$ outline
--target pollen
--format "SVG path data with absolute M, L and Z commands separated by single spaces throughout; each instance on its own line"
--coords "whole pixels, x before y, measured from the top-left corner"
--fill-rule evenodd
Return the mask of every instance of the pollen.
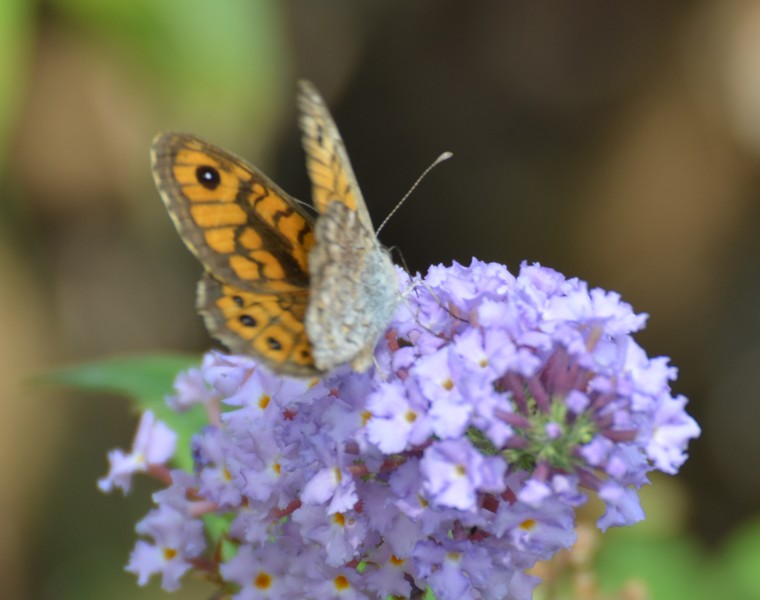
M 349 582 L 345 576 L 341 575 L 334 579 L 334 584 L 336 589 L 341 591 L 349 588 L 350 586 Z
M 262 394 L 262 395 L 259 400 L 258 404 L 259 408 L 263 410 L 266 409 L 271 400 L 271 397 L 267 394 Z
M 449 378 L 442 383 L 442 387 L 447 391 L 451 390 L 454 386 L 454 385 L 453 381 Z
M 173 548 L 167 548 L 164 548 L 163 552 L 165 560 L 169 561 L 176 557 L 177 553 L 177 550 Z
M 268 589 L 272 586 L 273 579 L 271 575 L 263 571 L 259 572 L 253 582 L 255 588 L 263 590 Z
M 524 530 L 528 531 L 534 528 L 537 524 L 535 520 L 533 519 L 526 519 L 520 523 L 519 527 Z
M 333 516 L 333 522 L 337 525 L 341 527 L 345 527 L 345 517 L 343 513 L 335 513 Z
M 411 410 L 408 410 L 405 415 L 405 418 L 408 423 L 412 423 L 416 421 L 417 417 L 417 413 Z

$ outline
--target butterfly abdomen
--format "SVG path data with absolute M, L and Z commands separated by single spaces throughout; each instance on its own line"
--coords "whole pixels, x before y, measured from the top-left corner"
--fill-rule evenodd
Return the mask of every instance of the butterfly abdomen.
M 329 204 L 316 223 L 314 231 L 316 242 L 309 255 L 310 290 L 311 294 L 306 312 L 305 322 L 317 368 L 327 371 L 343 363 L 350 362 L 355 371 L 364 371 L 371 365 L 375 345 L 390 321 L 399 297 L 397 287 L 388 284 L 397 280 L 390 257 L 355 212 L 337 201 Z

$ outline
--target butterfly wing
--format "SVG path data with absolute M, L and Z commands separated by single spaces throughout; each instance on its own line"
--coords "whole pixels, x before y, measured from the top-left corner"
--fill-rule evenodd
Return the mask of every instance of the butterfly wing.
M 352 170 L 343 142 L 324 102 L 310 82 L 301 81 L 299 92 L 300 123 L 315 207 L 319 213 L 315 226 L 315 243 L 309 254 L 308 264 L 310 277 L 311 297 L 306 313 L 306 330 L 311 341 L 314 360 L 318 368 L 326 371 L 348 361 L 356 371 L 364 371 L 370 366 L 378 338 L 388 326 L 398 300 L 397 279 L 390 257 L 376 239 L 368 211 Z
M 306 156 L 307 169 L 312 185 L 312 198 L 315 207 L 320 214 L 326 213 L 331 203 L 339 203 L 357 214 L 359 219 L 369 232 L 373 232 L 373 228 L 367 208 L 352 168 L 342 139 L 326 105 L 314 86 L 309 81 L 301 80 L 299 84 L 298 104 L 300 112 L 299 124 L 302 131 L 302 142 Z
M 242 159 L 194 136 L 172 133 L 157 135 L 152 145 L 151 154 L 154 179 L 169 213 L 186 245 L 216 278 L 241 288 L 266 292 L 308 289 L 308 250 L 313 245 L 312 218 L 288 195 L 269 179 Z
M 220 281 L 207 271 L 198 284 L 198 308 L 210 333 L 233 353 L 251 355 L 275 372 L 296 376 L 311 376 L 319 373 L 312 358 L 312 349 L 305 330 L 304 317 L 308 300 L 308 292 L 304 291 L 267 294 L 245 291 Z
M 232 352 L 252 355 L 278 373 L 305 376 L 317 374 L 304 324 L 304 316 L 309 299 L 308 253 L 314 242 L 312 219 L 293 199 L 261 173 L 241 159 L 196 137 L 168 132 L 155 137 L 151 151 L 154 179 L 169 213 L 184 242 L 202 263 L 206 271 L 198 287 L 198 308 L 211 335 L 223 342 Z

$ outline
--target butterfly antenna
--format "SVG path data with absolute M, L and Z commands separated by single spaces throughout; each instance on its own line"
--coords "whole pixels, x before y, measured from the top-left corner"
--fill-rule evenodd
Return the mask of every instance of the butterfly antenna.
M 417 179 L 408 191 L 399 202 L 395 206 L 376 230 L 374 235 L 378 235 L 379 233 L 391 218 L 408 198 L 428 173 L 435 167 L 442 162 L 452 157 L 454 155 L 450 152 L 444 152 L 430 165 L 425 170 Z

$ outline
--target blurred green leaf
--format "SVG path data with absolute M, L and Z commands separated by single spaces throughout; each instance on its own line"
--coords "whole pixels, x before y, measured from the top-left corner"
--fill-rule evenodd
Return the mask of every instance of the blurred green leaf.
M 728 541 L 724 553 L 726 579 L 735 581 L 745 595 L 740 598 L 760 598 L 760 519 L 753 522 L 741 525 Z
M 214 545 L 221 541 L 222 537 L 226 535 L 229 529 L 231 518 L 227 515 L 221 515 L 214 513 L 204 514 L 202 518 L 206 531 L 208 532 L 211 545 Z
M 653 600 L 687 599 L 692 600 L 710 600 L 716 597 L 727 597 L 736 600 L 744 597 L 735 593 L 734 586 L 729 582 L 719 579 L 704 555 L 700 544 L 695 539 L 683 536 L 673 537 L 642 537 L 624 530 L 607 532 L 596 562 L 596 571 L 603 589 L 610 592 L 621 588 L 626 582 L 635 581 L 643 582 Z
M 134 400 L 136 409 L 140 411 L 150 410 L 179 435 L 175 460 L 176 466 L 190 471 L 193 465 L 190 446 L 191 438 L 208 422 L 204 408 L 198 406 L 186 412 L 178 413 L 166 406 L 165 395 L 172 393 L 174 380 L 178 373 L 199 364 L 200 358 L 196 356 L 159 354 L 134 357 L 113 358 L 94 363 L 73 366 L 40 375 L 34 381 L 45 384 L 63 385 L 90 391 L 102 391 L 123 394 Z
M 289 73 L 287 46 L 281 5 L 271 0 L 226 0 L 220 4 L 199 0 L 133 0 L 129 2 L 103 2 L 99 0 L 51 0 L 68 18 L 85 27 L 89 36 L 131 65 L 141 82 L 152 81 L 152 95 L 163 102 L 170 122 L 161 125 L 166 129 L 191 128 L 198 122 L 218 139 L 240 134 L 241 121 L 246 131 L 258 131 L 257 138 L 266 139 L 264 132 L 272 131 L 271 116 L 277 112 Z
M 0 4 L 0 164 L 4 164 L 10 138 L 11 124 L 20 105 L 20 99 L 25 88 L 26 68 L 31 59 L 30 55 L 34 13 L 34 4 L 26 0 L 3 0 Z
M 40 375 L 35 380 L 44 383 L 56 383 L 93 391 L 107 391 L 121 393 L 137 400 L 141 409 L 157 410 L 164 400 L 164 396 L 171 392 L 175 377 L 181 371 L 200 364 L 199 356 L 159 354 L 141 356 L 112 358 L 101 361 L 66 367 Z

